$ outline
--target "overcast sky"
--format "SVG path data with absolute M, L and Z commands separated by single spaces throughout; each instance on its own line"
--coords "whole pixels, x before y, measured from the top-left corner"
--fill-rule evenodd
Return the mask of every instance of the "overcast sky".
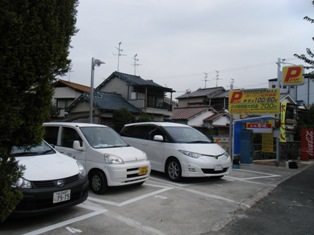
M 311 0 L 182 0 L 80 0 L 76 26 L 80 31 L 72 38 L 70 56 L 72 63 L 72 72 L 61 78 L 73 82 L 90 86 L 91 74 L 91 58 L 101 59 L 105 64 L 95 68 L 94 83 L 96 87 L 113 72 L 118 70 L 118 48 L 121 41 L 120 49 L 119 66 L 119 72 L 138 75 L 145 79 L 149 79 L 159 84 L 176 90 L 172 98 L 184 94 L 187 89 L 194 91 L 199 88 L 221 86 L 229 90 L 231 80 L 234 79 L 234 88 L 243 88 L 248 89 L 268 87 L 268 80 L 277 77 L 277 58 L 284 58 L 287 62 L 295 64 L 303 64 L 293 54 L 306 54 L 306 48 L 313 48 L 314 44 L 312 40 L 314 25 L 304 20 L 304 16 L 314 17 L 314 7 Z M 138 66 L 134 67 L 134 57 L 137 53 Z

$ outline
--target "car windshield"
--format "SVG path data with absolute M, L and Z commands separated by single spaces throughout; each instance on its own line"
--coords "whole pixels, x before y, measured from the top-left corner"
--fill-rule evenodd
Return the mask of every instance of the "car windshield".
M 203 134 L 197 130 L 193 128 L 189 127 L 164 127 L 169 134 L 174 140 L 175 142 L 182 143 L 210 143 L 209 139 Z
M 34 156 L 38 155 L 42 155 L 51 154 L 55 153 L 55 150 L 49 146 L 46 142 L 42 141 L 39 145 L 31 147 L 18 147 L 14 146 L 12 149 L 11 153 L 16 157 Z
M 100 148 L 119 147 L 124 147 L 129 145 L 121 138 L 121 137 L 117 132 L 112 129 L 108 127 L 82 127 L 80 128 L 83 134 L 89 143 L 93 148 Z

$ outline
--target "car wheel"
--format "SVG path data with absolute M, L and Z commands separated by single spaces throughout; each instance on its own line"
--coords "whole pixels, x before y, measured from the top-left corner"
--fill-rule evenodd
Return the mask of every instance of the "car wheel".
M 182 174 L 181 166 L 179 161 L 178 160 L 173 158 L 174 159 L 170 159 L 167 163 L 166 169 L 166 173 L 168 177 L 171 181 L 175 181 L 176 182 L 181 180 L 182 178 L 181 174 Z
M 108 188 L 107 181 L 106 177 L 104 173 L 100 171 L 93 171 L 90 176 L 89 180 L 91 189 L 95 194 L 103 194 L 107 189 Z

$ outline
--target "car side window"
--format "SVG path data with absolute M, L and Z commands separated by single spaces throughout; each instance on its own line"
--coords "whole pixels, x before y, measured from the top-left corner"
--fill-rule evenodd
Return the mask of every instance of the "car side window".
M 78 140 L 82 146 L 82 140 L 81 138 L 75 129 L 71 128 L 63 127 L 62 130 L 61 142 L 61 146 L 71 148 L 73 148 L 73 142 L 76 140 Z
M 58 135 L 59 127 L 47 126 L 45 128 L 45 133 L 44 138 L 48 143 L 53 145 L 57 145 Z
M 166 140 L 166 136 L 162 130 L 160 128 L 156 127 L 152 127 L 152 128 L 149 133 L 149 140 L 153 140 L 154 136 L 157 135 L 161 135 L 163 138 L 165 142 Z
M 147 127 L 142 125 L 138 126 L 130 126 L 125 128 L 121 134 L 123 136 L 131 137 L 135 138 L 144 139 L 148 139 L 148 134 Z

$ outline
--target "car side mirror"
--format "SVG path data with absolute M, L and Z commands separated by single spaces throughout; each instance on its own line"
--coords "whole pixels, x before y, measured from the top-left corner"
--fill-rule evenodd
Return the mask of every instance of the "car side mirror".
M 84 149 L 84 147 L 81 147 L 80 142 L 81 141 L 75 140 L 73 143 L 73 149 L 80 151 L 83 151 Z
M 162 135 L 155 135 L 153 138 L 153 140 L 160 141 L 160 142 L 164 141 L 164 139 Z

